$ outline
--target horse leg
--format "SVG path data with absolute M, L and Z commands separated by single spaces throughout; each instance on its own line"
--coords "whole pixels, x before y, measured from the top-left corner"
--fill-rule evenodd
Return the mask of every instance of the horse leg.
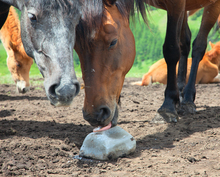
M 214 25 L 216 21 L 220 11 L 220 0 L 215 3 L 205 7 L 199 32 L 196 38 L 193 43 L 192 60 L 191 72 L 190 73 L 189 80 L 183 92 L 184 97 L 183 101 L 180 106 L 181 112 L 187 113 L 191 113 L 191 114 L 196 112 L 196 107 L 194 103 L 196 92 L 195 85 L 197 72 L 199 63 L 203 57 L 204 56 L 207 45 L 207 38 L 209 33 L 211 29 Z
M 181 35 L 181 46 L 180 44 L 181 50 L 181 56 L 179 62 L 178 75 L 177 79 L 177 83 L 179 91 L 180 102 L 182 101 L 183 97 L 183 93 L 182 93 L 184 88 L 186 84 L 187 65 L 187 62 L 190 49 L 191 36 L 191 32 L 188 25 L 187 20 L 187 12 L 185 12 L 182 28 Z
M 178 115 L 176 111 L 176 104 L 179 103 L 179 96 L 176 79 L 176 65 L 180 57 L 180 35 L 184 16 L 185 10 L 185 0 L 178 0 L 178 1 L 170 3 L 171 4 L 166 4 L 167 16 L 168 16 L 167 20 L 167 30 L 165 40 L 163 47 L 163 52 L 165 60 L 167 64 L 167 86 L 165 92 L 165 99 L 162 105 L 158 110 L 156 116 L 153 118 L 152 123 L 158 123 L 173 122 L 177 122 L 178 118 Z
M 0 29 L 1 29 L 5 22 L 7 18 L 10 6 L 11 5 L 8 5 L 4 3 L 0 2 Z

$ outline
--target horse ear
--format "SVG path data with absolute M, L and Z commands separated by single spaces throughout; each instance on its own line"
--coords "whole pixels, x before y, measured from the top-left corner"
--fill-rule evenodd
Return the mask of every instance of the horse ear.
M 207 56 L 210 58 L 207 58 L 211 61 L 213 59 L 217 57 L 217 51 L 212 49 L 213 50 L 211 50 L 207 52 Z
M 210 40 L 209 43 L 209 44 L 211 47 L 212 48 L 215 46 Z
M 1 0 L 1 2 L 2 2 L 15 7 L 20 10 L 22 9 L 22 0 Z

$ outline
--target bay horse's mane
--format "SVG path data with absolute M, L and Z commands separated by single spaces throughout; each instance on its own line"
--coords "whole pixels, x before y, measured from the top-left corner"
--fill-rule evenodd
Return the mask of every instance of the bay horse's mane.
M 76 28 L 76 33 L 77 41 L 80 42 L 82 48 L 90 50 L 92 42 L 92 38 L 91 37 L 94 32 L 99 30 L 101 25 L 102 25 L 102 18 L 105 16 L 104 11 L 106 7 L 106 6 L 110 6 L 109 1 L 105 0 L 85 0 L 83 6 L 83 13 L 79 23 Z M 123 17 L 129 20 L 129 16 L 133 16 L 137 13 L 135 12 L 140 12 L 145 22 L 147 22 L 146 13 L 146 5 L 143 0 L 113 0 L 113 1 L 117 7 L 122 16 Z

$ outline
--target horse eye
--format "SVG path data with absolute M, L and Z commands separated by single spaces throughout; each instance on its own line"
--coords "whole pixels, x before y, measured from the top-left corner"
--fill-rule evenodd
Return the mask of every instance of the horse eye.
M 28 15 L 29 19 L 33 22 L 37 21 L 37 19 L 35 15 L 31 13 L 28 13 Z
M 21 67 L 20 63 L 16 62 L 16 66 Z
M 110 48 L 116 45 L 117 41 L 117 39 L 114 39 L 110 44 L 109 48 Z

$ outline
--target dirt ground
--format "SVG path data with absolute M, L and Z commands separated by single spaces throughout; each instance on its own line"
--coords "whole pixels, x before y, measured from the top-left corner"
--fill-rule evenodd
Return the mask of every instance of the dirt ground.
M 135 153 L 124 158 L 120 158 L 114 161 L 100 161 L 77 158 L 84 139 L 93 129 L 83 118 L 82 111 L 84 95 L 83 89 L 70 107 L 55 107 L 51 105 L 46 97 L 43 86 L 32 87 L 29 93 L 21 95 L 15 93 L 15 85 L 0 85 L 0 176 L 127 176 L 151 176 L 155 177 L 176 176 L 201 176 L 205 177 L 210 176 L 220 176 L 220 84 L 197 85 L 196 103 L 198 112 L 194 115 L 181 116 L 178 123 L 166 124 L 150 124 L 151 120 L 162 103 L 164 98 L 164 85 L 157 84 L 147 87 L 133 86 L 129 83 L 139 80 L 136 78 L 126 78 L 121 95 L 121 105 L 118 125 L 134 136 L 137 142 L 137 147 Z

